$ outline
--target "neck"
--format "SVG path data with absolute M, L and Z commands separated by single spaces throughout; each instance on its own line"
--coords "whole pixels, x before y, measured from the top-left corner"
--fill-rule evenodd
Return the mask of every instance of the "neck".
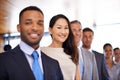
M 35 50 L 39 48 L 39 45 L 32 45 L 31 47 L 35 49 Z
M 106 62 L 109 68 L 110 66 L 110 69 L 113 65 L 113 60 L 109 59 L 106 59 Z
M 83 48 L 87 50 L 91 49 L 89 48 L 91 47 L 87 47 L 83 45 L 82 46 Z
M 52 42 L 49 46 L 49 47 L 58 48 L 62 48 L 62 43 L 54 42 Z
M 75 45 L 79 46 L 81 44 L 78 43 Z

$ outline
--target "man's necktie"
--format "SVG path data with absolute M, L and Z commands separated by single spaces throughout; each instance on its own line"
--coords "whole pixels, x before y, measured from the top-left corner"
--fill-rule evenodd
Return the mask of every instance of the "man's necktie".
M 33 59 L 32 69 L 36 80 L 43 80 L 43 74 L 40 67 L 38 60 L 39 55 L 38 55 L 37 51 L 33 51 L 32 55 Z

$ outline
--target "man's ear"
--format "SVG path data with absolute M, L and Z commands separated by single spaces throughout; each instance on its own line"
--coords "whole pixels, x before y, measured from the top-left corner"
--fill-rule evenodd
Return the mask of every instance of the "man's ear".
M 17 31 L 20 32 L 20 24 L 18 24 L 17 27 Z

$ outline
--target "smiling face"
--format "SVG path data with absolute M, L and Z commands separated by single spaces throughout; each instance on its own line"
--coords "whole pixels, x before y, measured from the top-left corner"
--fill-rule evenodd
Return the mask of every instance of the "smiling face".
M 21 19 L 20 23 L 17 27 L 17 30 L 20 32 L 21 36 L 21 40 L 23 41 L 29 45 L 34 48 L 37 48 L 39 45 L 39 43 L 43 35 L 44 29 L 44 18 L 42 14 L 38 11 L 32 10 L 29 10 L 25 11 L 21 17 Z
M 52 36 L 53 40 L 53 42 L 62 43 L 62 45 L 64 41 L 65 43 L 65 41 L 68 37 L 69 33 L 69 29 L 68 24 L 66 20 L 67 19 L 61 18 L 59 18 L 55 23 L 53 27 L 51 28 L 49 28 L 49 30 Z
M 111 46 L 107 45 L 104 49 L 104 52 L 107 59 L 112 59 L 113 55 L 113 50 Z
M 79 45 L 79 43 L 82 37 L 82 26 L 78 23 L 71 23 L 71 29 L 73 33 L 75 40 L 76 44 Z
M 83 45 L 82 46 L 87 49 L 90 49 L 91 47 L 92 42 L 93 38 L 93 33 L 90 31 L 85 31 L 87 32 L 83 32 L 83 36 L 82 41 Z
M 116 62 L 120 62 L 120 49 L 119 48 L 115 50 L 114 49 L 115 60 Z

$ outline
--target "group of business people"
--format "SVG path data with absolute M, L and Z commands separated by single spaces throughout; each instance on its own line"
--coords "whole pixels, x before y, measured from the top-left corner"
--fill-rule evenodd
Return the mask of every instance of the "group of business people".
M 93 41 L 94 34 L 93 30 L 87 27 L 82 30 L 82 26 L 80 22 L 81 21 L 75 20 L 71 22 L 71 28 L 75 38 L 76 44 L 78 47 L 79 53 L 79 62 L 81 62 L 80 60 L 82 60 L 83 65 L 83 69 L 82 67 L 83 70 L 80 70 L 82 74 L 82 80 L 110 80 L 110 78 L 107 70 L 106 61 L 104 56 L 105 55 L 91 49 L 92 39 Z M 80 45 L 80 41 L 82 41 L 82 48 Z M 82 63 L 78 63 L 80 64 Z M 80 66 L 82 65 L 78 65 Z
M 0 54 L 0 80 L 41 80 L 41 76 L 42 74 L 42 80 L 63 80 L 63 75 L 61 71 L 61 69 L 57 60 L 53 59 L 49 57 L 45 54 L 42 52 L 41 52 L 40 48 L 39 43 L 44 33 L 44 15 L 42 11 L 38 7 L 34 6 L 28 6 L 21 11 L 19 15 L 19 24 L 17 25 L 17 29 L 19 33 L 20 31 L 21 41 L 19 45 L 18 45 L 13 49 L 6 52 Z M 37 59 L 34 60 L 32 56 L 32 55 L 34 51 L 38 53 L 35 54 L 37 55 Z M 35 62 L 35 67 L 37 64 L 37 70 L 34 71 L 33 62 Z M 38 70 L 39 72 L 36 71 Z M 41 68 L 41 72 L 40 71 Z M 40 72 L 41 74 L 40 76 Z
M 113 60 L 114 52 L 113 48 L 111 43 L 105 43 L 103 47 L 103 49 L 106 59 L 106 63 L 108 68 L 108 72 L 110 77 L 110 80 L 120 80 L 120 64 Z M 118 53 L 119 55 L 119 50 Z
M 42 76 L 42 80 L 109 80 L 109 76 L 107 70 L 105 62 L 104 57 L 103 55 L 94 51 L 91 52 L 87 50 L 91 47 L 90 45 L 86 45 L 86 43 L 89 43 L 89 40 L 85 37 L 91 37 L 88 35 L 89 33 L 83 30 L 83 34 L 87 35 L 82 37 L 82 27 L 80 22 L 76 20 L 71 22 L 69 20 L 65 15 L 61 14 L 56 15 L 51 18 L 49 25 L 49 31 L 52 38 L 52 43 L 47 47 L 41 47 L 40 48 L 39 43 L 44 33 L 44 15 L 42 11 L 38 7 L 34 6 L 28 6 L 21 11 L 19 15 L 19 23 L 17 27 L 18 32 L 20 32 L 21 40 L 20 44 L 18 44 L 15 48 L 1 54 L 0 55 L 0 80 L 40 80 L 41 75 L 39 74 L 39 70 L 34 71 L 33 66 L 33 62 L 38 63 L 39 67 L 41 70 Z M 34 51 L 37 52 L 36 55 L 38 57 L 37 61 L 38 62 L 34 61 L 33 54 Z M 82 47 L 78 47 L 81 40 L 84 41 Z
M 115 47 L 113 50 L 113 52 L 115 60 L 114 61 L 119 64 L 120 64 L 120 48 L 119 47 Z

